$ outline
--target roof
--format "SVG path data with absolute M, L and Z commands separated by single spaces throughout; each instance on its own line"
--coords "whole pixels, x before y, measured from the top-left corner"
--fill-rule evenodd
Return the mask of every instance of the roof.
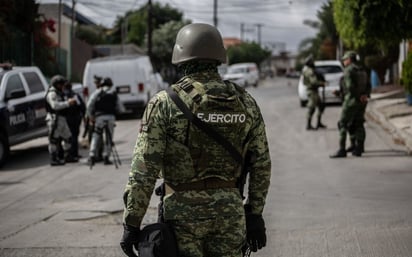
M 342 67 L 342 63 L 338 60 L 317 60 L 319 61 L 315 61 L 315 66 L 331 65 L 335 65 L 340 66 Z

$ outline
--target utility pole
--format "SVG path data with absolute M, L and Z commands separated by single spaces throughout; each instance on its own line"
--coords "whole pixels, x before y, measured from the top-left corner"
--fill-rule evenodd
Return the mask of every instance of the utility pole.
M 264 25 L 260 23 L 258 24 L 256 24 L 258 32 L 257 31 L 258 35 L 258 44 L 261 45 L 261 27 Z
M 148 34 L 148 43 L 147 41 L 148 55 L 150 59 L 152 56 L 152 1 L 150 0 L 148 0 L 148 18 L 147 22 Z
M 214 4 L 213 15 L 214 26 L 216 27 L 218 26 L 218 22 L 217 13 L 218 4 L 217 0 L 214 0 Z
M 68 68 L 67 77 L 68 78 L 72 79 L 72 75 L 73 61 L 74 44 L 75 30 L 75 25 L 74 27 L 76 16 L 75 10 L 76 0 L 72 0 L 72 11 L 71 24 L 70 43 L 70 51 Z
M 241 23 L 240 26 L 240 38 L 242 42 L 244 38 L 244 23 Z
M 58 72 L 60 72 L 60 57 L 61 39 L 61 25 L 62 7 L 62 0 L 59 0 L 58 13 L 58 47 L 56 53 L 58 68 Z

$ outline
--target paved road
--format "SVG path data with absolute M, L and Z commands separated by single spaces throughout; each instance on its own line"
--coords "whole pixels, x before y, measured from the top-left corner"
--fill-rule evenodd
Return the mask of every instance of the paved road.
M 326 256 L 330 257 L 353 256 L 391 256 L 412 257 L 412 186 L 412 158 L 407 156 L 403 147 L 396 145 L 375 123 L 367 123 L 366 154 L 361 158 L 350 157 L 339 160 L 330 160 L 327 155 L 335 151 L 338 143 L 336 123 L 340 110 L 340 106 L 330 106 L 326 111 L 324 121 L 328 126 L 327 130 L 308 132 L 304 129 L 306 109 L 300 108 L 296 95 L 297 80 L 279 79 L 263 81 L 258 88 L 248 89 L 259 102 L 266 122 L 273 164 L 271 189 L 264 215 L 268 232 L 268 247 L 253 256 L 265 257 L 284 256 Z M 46 141 L 42 139 L 17 147 L 10 161 L 0 172 L 0 256 L 65 256 L 122 256 L 118 243 L 121 233 L 121 196 L 128 174 L 132 150 L 140 121 L 136 119 L 124 119 L 118 122 L 115 134 L 115 142 L 123 163 L 120 169 L 97 164 L 92 171 L 83 163 L 54 168 L 48 165 Z M 145 222 L 154 220 L 156 201 L 154 197 Z

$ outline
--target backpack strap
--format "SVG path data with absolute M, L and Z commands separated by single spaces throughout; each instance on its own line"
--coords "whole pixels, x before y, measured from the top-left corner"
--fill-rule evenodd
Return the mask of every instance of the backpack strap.
M 189 109 L 186 105 L 180 98 L 178 94 L 174 91 L 172 87 L 169 87 L 166 91 L 178 108 L 183 112 L 187 119 L 200 129 L 206 134 L 212 138 L 229 152 L 234 160 L 236 160 L 239 164 L 243 165 L 243 157 L 235 147 L 225 138 L 220 134 L 212 127 L 208 123 L 204 122 L 195 116 Z

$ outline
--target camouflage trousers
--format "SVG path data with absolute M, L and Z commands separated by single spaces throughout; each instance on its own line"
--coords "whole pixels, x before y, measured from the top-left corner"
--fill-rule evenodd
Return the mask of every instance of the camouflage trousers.
M 366 109 L 366 105 L 356 104 L 348 104 L 344 102 L 343 105 L 340 119 L 338 124 L 339 130 L 339 143 L 340 149 L 346 149 L 346 141 L 347 135 L 349 132 L 351 140 L 359 140 L 358 142 L 363 143 L 365 139 L 366 135 L 364 125 L 364 114 Z
M 308 89 L 308 105 L 307 103 L 308 110 L 307 117 L 310 121 L 317 108 L 317 117 L 319 118 L 322 114 L 324 110 L 324 108 L 321 97 L 317 91 L 309 91 Z
M 213 219 L 191 220 L 174 220 L 168 221 L 173 227 L 178 245 L 179 257 L 242 257 L 242 253 L 241 248 L 245 241 L 246 229 L 245 220 L 244 216 L 235 216 L 231 217 L 217 217 Z
M 66 119 L 62 116 L 53 116 L 53 117 L 47 120 L 48 129 L 49 133 L 49 142 L 48 149 L 50 154 L 56 154 L 58 151 L 58 145 L 61 138 L 64 142 L 63 147 L 63 149 L 66 153 L 71 147 L 71 133 L 66 121 Z
M 353 133 L 349 132 L 351 142 L 357 142 L 357 144 L 359 144 L 363 146 L 366 138 L 366 131 L 364 125 L 364 117 L 366 110 L 366 104 L 364 104 L 359 108 L 361 108 L 360 115 L 361 119 L 357 119 L 359 120 L 354 124 L 354 127 L 352 132 Z

